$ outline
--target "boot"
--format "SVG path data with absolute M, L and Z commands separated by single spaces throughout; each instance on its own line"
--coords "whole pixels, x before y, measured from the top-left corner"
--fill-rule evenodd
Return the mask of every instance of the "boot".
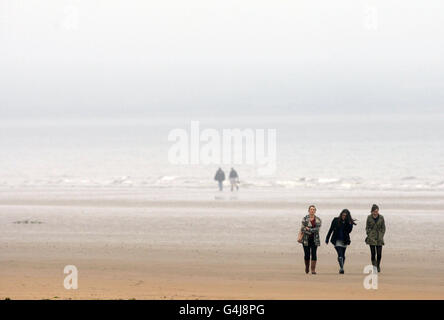
M 340 274 L 344 274 L 344 268 L 343 270 L 344 262 L 342 257 L 338 257 L 338 260 L 340 268 L 339 272 Z
M 315 272 L 316 266 L 316 260 L 311 260 L 311 272 L 312 274 L 316 274 L 316 270 Z
M 373 270 L 377 269 L 377 264 L 376 260 L 372 260 L 373 269 L 375 269 Z
M 377 269 L 378 273 L 381 272 L 380 266 L 380 262 L 378 259 L 377 264 Z
M 308 274 L 309 272 L 310 260 L 304 260 L 305 262 L 305 273 Z

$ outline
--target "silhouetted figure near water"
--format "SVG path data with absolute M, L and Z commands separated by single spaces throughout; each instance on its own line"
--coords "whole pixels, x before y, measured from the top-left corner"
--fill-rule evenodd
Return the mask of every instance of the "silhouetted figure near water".
M 223 189 L 223 182 L 225 179 L 225 175 L 224 171 L 220 168 L 219 168 L 216 173 L 214 179 L 214 180 L 218 181 L 219 191 L 222 191 Z
M 231 185 L 231 191 L 233 191 L 235 187 L 237 191 L 238 189 L 239 191 L 239 178 L 238 173 L 233 169 L 235 168 L 231 168 L 231 170 L 229 176 L 230 181 Z

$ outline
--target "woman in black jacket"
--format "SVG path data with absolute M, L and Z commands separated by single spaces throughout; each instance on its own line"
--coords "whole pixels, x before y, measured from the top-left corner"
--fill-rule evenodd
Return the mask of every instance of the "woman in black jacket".
M 338 217 L 334 218 L 332 222 L 325 241 L 327 245 L 331 237 L 331 243 L 334 245 L 338 255 L 338 260 L 340 268 L 339 274 L 344 274 L 345 253 L 347 246 L 351 243 L 349 234 L 352 233 L 353 225 L 357 225 L 356 224 L 351 216 L 351 212 L 347 209 L 343 209 Z

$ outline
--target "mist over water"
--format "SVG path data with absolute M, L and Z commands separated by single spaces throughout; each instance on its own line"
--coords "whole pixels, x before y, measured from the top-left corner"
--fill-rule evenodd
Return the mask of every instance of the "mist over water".
M 368 116 L 338 115 L 334 116 L 316 116 L 212 118 L 191 119 L 170 117 L 142 119 L 123 119 L 60 121 L 2 122 L 0 128 L 0 165 L 1 171 L 0 186 L 8 188 L 58 187 L 69 188 L 100 187 L 105 188 L 139 187 L 161 189 L 217 189 L 213 177 L 218 165 L 173 165 L 168 160 L 168 151 L 173 143 L 167 140 L 169 131 L 176 128 L 190 130 L 190 120 L 199 120 L 201 128 L 228 129 L 277 129 L 277 169 L 273 175 L 265 177 L 258 175 L 255 167 L 251 165 L 222 165 L 227 175 L 231 166 L 236 168 L 240 176 L 242 191 L 247 194 L 249 190 L 301 190 L 326 191 L 330 190 L 389 191 L 444 191 L 444 133 L 442 116 L 408 116 L 392 115 Z
M 319 0 L 281 1 L 234 0 L 216 1 L 198 0 L 132 1 L 131 7 L 123 0 L 29 1 L 0 0 L 0 114 L 1 118 L 92 117 L 113 117 L 194 116 L 281 115 L 354 113 L 359 114 L 398 113 L 404 114 L 440 113 L 444 102 L 443 85 L 444 29 L 442 25 L 444 14 L 442 1 L 432 0 L 422 3 L 414 0 L 392 1 Z
M 175 128 L 189 129 L 190 120 L 200 121 L 202 128 L 227 129 L 277 129 L 276 173 L 268 177 L 260 177 L 253 166 L 235 165 L 240 177 L 242 190 L 356 190 L 435 191 L 444 189 L 443 106 L 444 37 L 442 1 L 432 0 L 424 4 L 411 0 L 394 3 L 380 0 L 368 1 L 241 1 L 232 0 L 213 2 L 203 0 L 133 1 L 131 6 L 120 0 L 94 0 L 29 2 L 0 0 L 0 186 L 7 188 L 33 187 L 104 188 L 140 187 L 163 189 L 215 189 L 213 178 L 217 165 L 172 165 L 168 160 L 168 133 Z M 231 165 L 223 165 L 227 174 Z

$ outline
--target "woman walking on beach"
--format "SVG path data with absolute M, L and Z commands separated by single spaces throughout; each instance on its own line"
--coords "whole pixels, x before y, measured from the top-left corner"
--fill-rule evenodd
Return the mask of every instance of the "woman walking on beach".
M 343 209 L 339 216 L 334 218 L 332 222 L 325 241 L 328 245 L 331 235 L 331 242 L 335 247 L 338 257 L 338 261 L 340 269 L 339 272 L 340 274 L 344 274 L 345 253 L 347 247 L 351 242 L 349 233 L 351 233 L 354 225 L 356 225 L 348 209 Z
M 308 275 L 310 264 L 310 258 L 311 260 L 311 273 L 316 275 L 317 248 L 320 244 L 319 231 L 322 223 L 320 218 L 315 215 L 316 211 L 316 207 L 314 205 L 310 205 L 308 210 L 309 214 L 302 219 L 302 223 L 300 231 L 299 240 L 303 245 L 304 253 L 305 267 L 305 271 Z
M 365 240 L 366 244 L 370 246 L 371 253 L 371 257 L 372 265 L 376 267 L 378 272 L 380 272 L 380 264 L 382 257 L 382 247 L 384 244 L 384 235 L 386 230 L 384 218 L 383 216 L 379 214 L 379 207 L 374 203 L 371 209 L 371 214 L 367 217 L 366 230 L 367 236 Z

